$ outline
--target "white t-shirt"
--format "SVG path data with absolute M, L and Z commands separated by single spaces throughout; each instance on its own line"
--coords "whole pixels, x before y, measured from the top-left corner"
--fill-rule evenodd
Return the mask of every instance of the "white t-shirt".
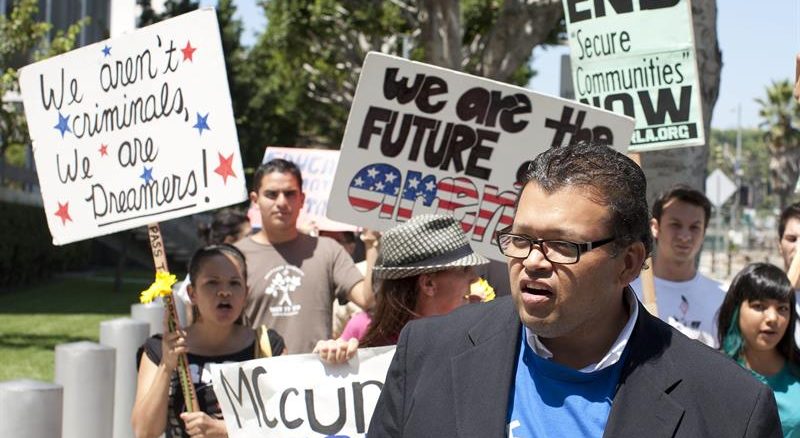
M 691 337 L 700 340 L 714 348 L 718 348 L 717 333 L 717 313 L 724 299 L 726 291 L 721 283 L 706 277 L 698 272 L 694 278 L 688 281 L 678 282 L 666 280 L 655 277 L 656 302 L 660 319 L 669 323 Z M 641 279 L 637 278 L 631 285 L 640 301 L 642 299 L 642 288 Z M 691 336 L 692 331 L 698 331 L 697 336 Z
M 795 296 L 796 300 L 795 307 L 796 315 L 799 317 L 796 319 L 794 337 L 796 346 L 800 347 L 800 289 L 797 289 Z

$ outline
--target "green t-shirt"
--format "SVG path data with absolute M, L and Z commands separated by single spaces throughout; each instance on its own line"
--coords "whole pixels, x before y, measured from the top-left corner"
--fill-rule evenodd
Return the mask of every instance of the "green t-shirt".
M 793 373 L 791 369 L 792 365 L 787 363 L 780 372 L 772 376 L 766 377 L 754 372 L 752 373 L 770 387 L 773 391 L 776 400 L 784 438 L 800 438 L 800 379 L 797 374 Z

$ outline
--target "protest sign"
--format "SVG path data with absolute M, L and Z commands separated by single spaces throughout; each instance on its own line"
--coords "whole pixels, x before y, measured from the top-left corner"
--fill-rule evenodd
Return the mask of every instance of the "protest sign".
M 292 438 L 297 437 L 364 437 L 395 349 L 391 347 L 359 348 L 357 356 L 347 363 L 338 365 L 326 364 L 315 354 L 290 355 L 233 363 L 211 365 L 213 386 L 224 417 L 228 434 L 231 438 L 270 437 Z
M 339 150 L 310 149 L 275 147 L 267 147 L 262 162 L 262 164 L 276 158 L 286 159 L 296 164 L 301 172 L 305 197 L 304 205 L 298 218 L 298 226 L 302 228 L 311 226 L 320 230 L 331 231 L 357 231 L 357 226 L 329 220 L 326 215 L 327 206 L 339 157 Z M 248 212 L 248 216 L 254 228 L 261 228 L 260 212 L 256 204 L 252 204 Z
M 519 179 L 531 159 L 547 149 L 582 140 L 605 142 L 626 153 L 633 127 L 633 119 L 586 105 L 477 77 L 378 53 L 369 53 L 364 63 L 342 144 L 341 157 L 328 206 L 328 216 L 333 219 L 382 231 L 422 213 L 448 213 L 459 219 L 474 249 L 488 257 L 504 260 L 494 243 L 494 233 L 512 222 Z
M 243 201 L 246 197 L 241 159 L 228 86 L 218 25 L 213 9 L 203 9 L 141 29 L 126 36 L 104 41 L 21 68 L 20 83 L 48 225 L 55 245 L 59 245 L 221 207 Z
M 571 49 L 571 62 L 575 97 L 578 101 L 635 117 L 636 127 L 631 142 L 630 152 L 639 152 L 676 147 L 701 145 L 705 142 L 699 79 L 697 71 L 691 12 L 689 0 L 632 0 L 611 2 L 582 0 L 564 0 L 565 16 Z

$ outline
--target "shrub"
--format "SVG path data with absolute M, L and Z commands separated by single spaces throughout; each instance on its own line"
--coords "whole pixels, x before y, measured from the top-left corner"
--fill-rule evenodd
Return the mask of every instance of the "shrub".
M 85 268 L 89 263 L 91 252 L 91 242 L 87 241 L 74 243 L 62 246 L 54 246 L 46 222 L 43 208 L 5 202 L 0 202 L 0 241 L 0 288 L 28 284 L 49 278 L 55 273 L 67 270 Z

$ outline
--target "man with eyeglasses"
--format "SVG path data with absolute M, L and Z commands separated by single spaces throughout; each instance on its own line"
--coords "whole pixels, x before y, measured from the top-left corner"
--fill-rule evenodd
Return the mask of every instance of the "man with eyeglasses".
M 519 197 L 512 227 L 497 234 L 498 245 L 507 258 L 512 294 L 483 305 L 467 306 L 444 317 L 413 321 L 403 330 L 367 435 L 378 437 L 629 437 L 652 436 L 681 437 L 778 437 L 782 435 L 772 392 L 729 359 L 686 337 L 644 310 L 629 285 L 638 275 L 653 242 L 648 227 L 645 178 L 640 168 L 629 158 L 603 145 L 582 144 L 551 149 L 538 156 L 530 165 Z

